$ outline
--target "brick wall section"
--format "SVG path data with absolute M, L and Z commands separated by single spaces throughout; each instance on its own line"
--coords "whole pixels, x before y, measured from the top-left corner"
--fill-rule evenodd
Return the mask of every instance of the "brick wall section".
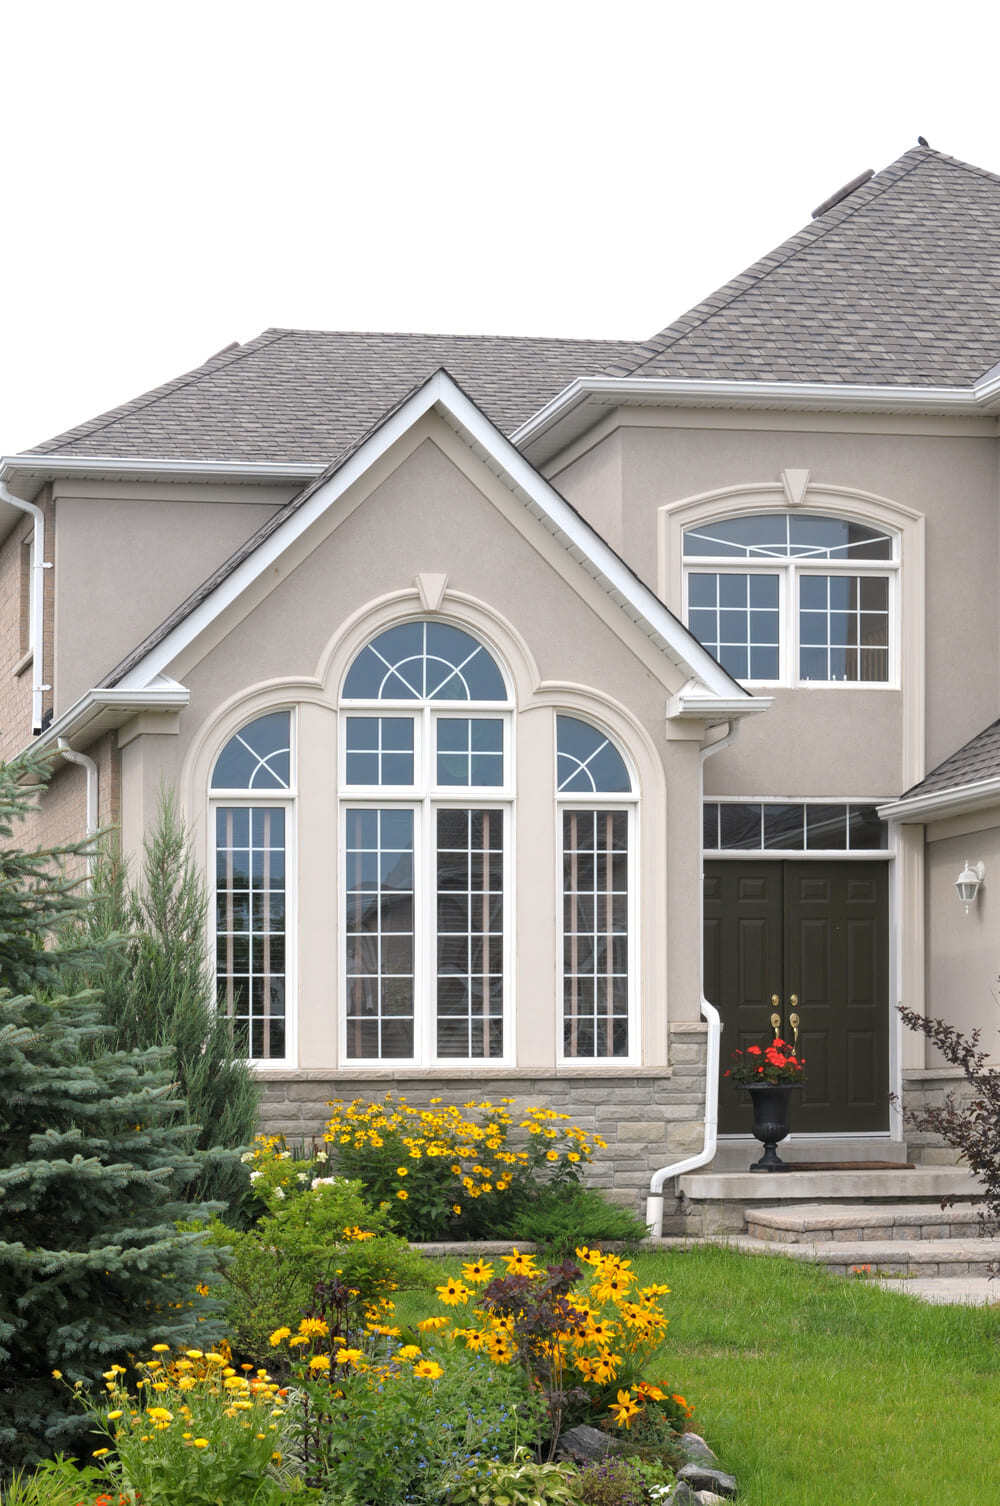
M 28 848 L 57 846 L 82 840 L 86 829 L 86 779 L 84 769 L 57 756 L 54 762 L 52 778 L 33 811 L 15 833 L 16 845 Z M 111 732 L 85 750 L 98 765 L 98 801 L 99 823 L 102 828 L 115 830 L 120 819 L 120 760 L 115 733 Z M 82 861 L 69 860 L 71 872 L 82 871 Z
M 0 759 L 9 759 L 31 742 L 31 727 L 33 669 L 30 664 L 15 675 L 15 669 L 25 652 L 22 637 L 25 607 L 23 587 L 23 567 L 24 541 L 31 537 L 34 520 L 27 514 L 19 519 L 0 547 Z M 43 571 L 43 661 L 45 682 L 52 681 L 52 653 L 54 625 L 54 569 Z M 44 514 L 46 559 L 54 563 L 55 540 L 54 511 L 48 487 L 36 499 Z M 43 712 L 52 706 L 52 694 L 51 690 L 43 695 Z
M 587 1181 L 608 1191 L 612 1198 L 642 1216 L 651 1173 L 690 1154 L 703 1144 L 706 1037 L 704 1027 L 685 1025 L 671 1032 L 671 1067 L 665 1071 L 638 1068 L 632 1076 L 573 1071 L 572 1075 L 506 1071 L 475 1076 L 436 1072 L 432 1078 L 409 1072 L 307 1071 L 267 1072 L 260 1121 L 262 1131 L 286 1134 L 292 1141 L 320 1135 L 331 1099 L 381 1098 L 389 1091 L 423 1108 L 433 1096 L 460 1104 L 470 1100 L 513 1098 L 515 1116 L 529 1106 L 544 1106 L 569 1114 L 573 1122 L 608 1141 L 608 1150 L 596 1152 Z
M 911 1069 L 903 1072 L 904 1135 L 910 1160 L 923 1166 L 943 1166 L 959 1164 L 959 1154 L 939 1137 L 929 1132 L 915 1130 L 907 1119 L 907 1112 L 942 1106 L 950 1093 L 957 1103 L 967 1102 L 972 1097 L 972 1091 L 959 1069 L 942 1067 L 937 1069 Z

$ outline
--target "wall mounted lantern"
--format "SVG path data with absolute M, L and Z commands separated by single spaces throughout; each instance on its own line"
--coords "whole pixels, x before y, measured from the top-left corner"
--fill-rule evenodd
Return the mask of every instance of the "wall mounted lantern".
M 971 866 L 966 858 L 963 869 L 955 883 L 955 887 L 960 902 L 964 904 L 966 914 L 968 914 L 971 906 L 975 901 L 984 879 L 985 870 L 984 863 L 980 861 Z

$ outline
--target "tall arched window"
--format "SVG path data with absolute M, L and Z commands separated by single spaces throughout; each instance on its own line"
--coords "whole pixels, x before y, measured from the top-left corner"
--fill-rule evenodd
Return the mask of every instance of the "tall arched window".
M 684 545 L 687 621 L 692 633 L 736 679 L 778 684 L 845 683 L 892 684 L 896 679 L 896 605 L 900 539 L 894 531 L 834 517 L 805 513 L 774 512 L 720 520 L 685 529 Z
M 340 783 L 344 970 L 344 1060 L 431 1063 L 483 1059 L 502 1061 L 510 1054 L 509 920 L 510 816 L 514 784 L 512 702 L 505 678 L 489 649 L 466 631 L 438 621 L 409 621 L 382 631 L 359 652 L 346 674 L 341 695 Z
M 293 798 L 292 717 L 288 709 L 262 715 L 244 726 L 228 740 L 214 764 L 211 779 L 211 813 L 215 850 L 214 908 L 215 912 L 217 1008 L 231 1020 L 235 1039 L 248 1058 L 257 1061 L 283 1061 L 289 1054 L 287 1009 L 286 929 L 288 856 Z
M 628 1058 L 637 1053 L 635 1009 L 634 910 L 635 791 L 624 758 L 609 736 L 596 727 L 571 715 L 556 717 L 556 778 L 561 834 L 562 914 L 562 1055 L 565 1059 L 596 1058 Z

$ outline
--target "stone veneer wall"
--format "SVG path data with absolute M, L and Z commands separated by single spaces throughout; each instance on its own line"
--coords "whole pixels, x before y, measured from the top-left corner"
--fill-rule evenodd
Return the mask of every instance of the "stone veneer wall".
M 681 1022 L 669 1028 L 669 1068 L 586 1069 L 578 1066 L 549 1073 L 515 1069 L 476 1074 L 436 1070 L 432 1076 L 403 1070 L 391 1072 L 305 1069 L 260 1073 L 265 1086 L 259 1128 L 267 1133 L 284 1133 L 291 1141 L 321 1134 L 330 1099 L 379 1098 L 390 1092 L 423 1107 L 434 1096 L 456 1103 L 485 1099 L 513 1098 L 515 1113 L 535 1104 L 567 1113 L 575 1124 L 606 1139 L 608 1150 L 595 1152 L 588 1183 L 607 1190 L 613 1199 L 643 1216 L 651 1173 L 700 1149 L 704 1139 L 704 1103 L 707 1032 L 704 1024 Z
M 917 1111 L 942 1105 L 949 1094 L 953 1095 L 958 1104 L 971 1098 L 971 1091 L 960 1068 L 942 1067 L 904 1070 L 902 1099 L 904 1114 L 904 1136 L 910 1160 L 923 1166 L 956 1165 L 959 1161 L 959 1153 L 931 1132 L 915 1130 L 908 1120 L 908 1111 Z

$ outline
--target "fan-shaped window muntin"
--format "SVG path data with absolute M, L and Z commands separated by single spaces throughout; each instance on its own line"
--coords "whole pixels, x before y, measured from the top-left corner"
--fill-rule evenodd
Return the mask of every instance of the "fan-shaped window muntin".
M 229 738 L 216 760 L 212 773 L 211 786 L 213 790 L 243 790 L 256 793 L 271 790 L 289 790 L 291 786 L 291 713 L 287 710 L 266 713 L 246 724 Z
M 635 869 L 635 788 L 624 758 L 614 739 L 596 725 L 567 713 L 556 717 L 556 788 L 561 880 L 560 961 L 562 988 L 559 1052 L 564 1061 L 632 1059 L 637 1045 L 635 951 L 636 878 Z
M 342 699 L 357 700 L 508 702 L 508 692 L 502 673 L 488 649 L 468 632 L 447 622 L 413 621 L 394 625 L 378 634 L 356 656 L 344 681 Z
M 893 684 L 895 676 L 899 536 L 895 531 L 849 519 L 805 513 L 770 513 L 720 519 L 689 527 L 684 534 L 686 620 L 694 636 L 736 679 L 775 684 Z

